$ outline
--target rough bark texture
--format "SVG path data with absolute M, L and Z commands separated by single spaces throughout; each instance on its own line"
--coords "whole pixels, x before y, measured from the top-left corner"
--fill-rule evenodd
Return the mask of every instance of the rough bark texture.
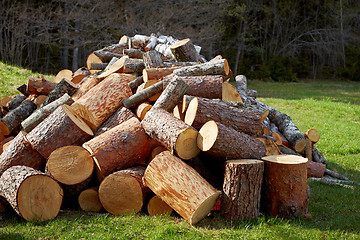
M 102 179 L 108 175 L 115 171 L 134 166 L 135 165 L 146 161 L 150 151 L 148 140 L 144 130 L 137 118 L 131 118 L 131 119 L 113 128 L 83 144 L 83 147 L 89 151 L 92 155 L 96 164 L 96 172 L 98 179 Z
M 236 84 L 235 85 L 237 91 L 240 95 L 243 101 L 245 102 L 247 98 L 247 80 L 245 76 L 243 75 L 239 75 L 235 77 Z
M 221 214 L 226 218 L 230 220 L 250 219 L 258 217 L 260 213 L 260 201 L 261 191 L 264 169 L 264 162 L 259 160 L 233 160 L 226 162 L 225 171 L 225 178 L 223 186 L 223 193 L 221 199 Z
M 263 184 L 261 206 L 263 212 L 269 214 L 286 218 L 292 217 L 303 216 L 307 211 L 307 207 L 309 199 L 308 196 L 307 173 L 307 159 L 292 155 L 275 155 L 261 158 L 265 161 L 264 181 Z
M 82 192 L 81 192 L 78 198 L 79 205 L 81 209 L 85 211 L 100 212 L 102 209 L 102 205 L 99 198 L 98 193 L 98 187 L 94 187 L 83 190 Z
M 215 61 L 211 61 L 204 63 L 191 66 L 185 67 L 175 70 L 174 70 L 173 74 L 175 75 L 182 76 L 189 76 L 210 75 L 225 75 L 225 76 L 229 74 L 229 69 L 228 63 L 226 59 L 220 59 L 222 60 Z
M 94 137 L 99 135 L 128 120 L 132 118 L 132 117 L 136 117 L 136 115 L 128 109 L 124 107 L 121 107 L 113 113 L 96 131 L 94 135 Z
M 169 112 L 172 112 L 174 108 L 179 102 L 189 87 L 183 80 L 175 76 L 168 83 L 161 94 L 159 98 L 158 98 L 153 106 L 155 108 L 161 108 Z
M 152 50 L 145 53 L 144 53 L 143 57 L 144 63 L 146 68 L 156 68 L 163 67 L 162 54 L 155 50 Z
M 12 166 L 21 165 L 27 166 L 39 170 L 43 170 L 46 161 L 42 155 L 41 155 L 35 150 L 31 146 L 31 145 L 24 140 L 23 132 L 19 132 L 17 136 L 12 140 L 10 144 L 3 152 L 0 156 L 0 175 L 6 170 Z
M 135 111 L 136 112 L 136 116 L 141 120 L 143 120 L 146 114 L 152 107 L 152 105 L 148 103 L 142 103 L 138 105 Z
M 149 87 L 131 96 L 123 101 L 123 105 L 127 108 L 129 109 L 148 99 L 150 97 L 155 95 L 163 90 L 163 82 L 161 81 L 157 83 L 156 83 Z
M 12 98 L 6 105 L 8 109 L 8 110 L 12 110 L 16 108 L 21 105 L 21 104 L 26 98 L 27 97 L 21 94 L 19 94 L 12 97 Z
M 87 80 L 81 84 L 80 88 L 72 95 L 72 99 L 75 101 L 77 101 L 79 99 L 100 82 L 100 78 L 99 80 L 96 76 L 92 76 L 88 78 L 87 79 Z
M 99 198 L 105 210 L 115 215 L 119 215 L 139 212 L 142 209 L 144 201 L 146 200 L 147 196 L 150 192 L 149 188 L 145 187 L 142 181 L 145 171 L 145 167 L 141 166 L 137 166 L 115 172 L 106 177 L 101 183 L 99 189 Z
M 164 151 L 156 156 L 150 163 L 146 169 L 144 177 L 144 184 L 191 224 L 195 224 L 206 216 L 211 210 L 215 204 L 220 192 L 215 189 L 203 178 L 195 170 L 173 155 L 168 151 Z
M 196 50 L 190 39 L 183 39 L 170 46 L 170 49 L 174 56 L 177 61 L 182 62 L 190 61 L 191 62 L 196 62 L 200 60 L 200 58 L 199 54 Z
M 59 212 L 62 201 L 63 191 L 59 184 L 50 177 L 41 172 L 25 166 L 14 166 L 3 173 L 0 179 L 1 190 L 0 195 L 5 198 L 14 210 L 18 214 L 26 220 L 31 221 L 46 221 L 55 218 Z
M 309 160 L 307 164 L 307 177 L 311 177 L 322 178 L 324 175 L 326 167 L 326 165 L 321 163 L 314 162 L 310 160 Z
M 90 70 L 103 70 L 107 67 L 108 63 L 91 63 L 90 68 Z
M 79 89 L 80 85 L 74 83 L 64 78 L 59 82 L 53 90 L 49 93 L 47 97 L 41 105 L 40 107 L 43 107 L 54 101 L 62 96 L 66 93 L 70 96 L 71 96 Z
M 193 126 L 194 128 L 199 129 L 208 121 L 213 120 L 221 123 L 226 126 L 247 134 L 253 136 L 261 135 L 262 133 L 261 119 L 258 113 L 250 110 L 246 110 L 235 108 L 221 102 L 208 99 L 204 98 L 196 97 L 190 103 L 185 116 L 185 123 Z
M 143 76 L 139 76 L 141 77 L 138 77 L 134 80 L 128 83 L 128 84 L 131 89 L 133 93 L 136 92 L 137 87 L 139 87 L 143 82 Z
M 197 136 L 198 132 L 193 128 L 166 111 L 160 108 L 154 108 L 148 112 L 144 118 L 141 123 L 144 128 L 146 133 L 152 138 L 158 141 L 164 145 L 172 153 L 177 155 L 183 159 L 190 159 L 196 156 L 200 151 L 197 146 L 196 141 Z
M 17 108 L 11 111 L 4 117 L 0 120 L 0 131 L 6 136 L 10 134 L 13 130 L 20 126 L 21 122 L 31 115 L 35 110 L 37 107 L 37 105 L 33 103 L 33 102 L 29 100 L 25 100 Z
M 146 82 L 150 80 L 158 80 L 168 75 L 172 74 L 174 70 L 181 68 L 177 66 L 174 67 L 164 68 L 147 68 L 143 70 L 143 78 L 144 82 Z
M 158 196 L 153 196 L 149 201 L 147 205 L 147 211 L 150 216 L 168 215 L 170 215 L 173 211 L 173 209 L 165 202 Z
M 53 112 L 43 121 L 38 125 L 29 133 L 26 135 L 26 139 L 43 157 L 47 158 L 50 156 L 51 152 L 58 148 L 65 146 L 72 145 L 80 145 L 92 137 L 93 133 L 89 127 L 81 120 L 71 113 L 67 105 L 62 105 Z
M 129 56 L 130 58 L 134 58 L 143 59 L 144 52 L 140 51 L 142 50 L 136 49 L 124 49 L 123 52 L 123 54 L 125 54 Z
M 313 161 L 316 162 L 320 163 L 327 164 L 327 161 L 323 154 L 314 146 L 313 151 L 312 149 L 313 157 Z
M 145 67 L 144 63 L 142 59 L 132 58 L 127 58 L 124 63 L 123 72 L 126 73 L 142 73 L 142 72 Z
M 189 87 L 186 92 L 186 95 L 196 96 L 205 98 L 216 99 L 216 98 L 221 99 L 222 97 L 222 83 L 223 83 L 221 75 L 206 75 L 204 76 L 177 76 L 178 79 L 180 79 L 190 86 Z M 164 89 L 174 77 L 172 76 L 168 76 L 163 79 L 164 85 Z
M 213 121 L 209 121 L 203 125 L 199 132 L 199 135 L 197 139 L 197 144 L 200 149 L 205 152 L 209 155 L 216 157 L 228 159 L 247 159 L 245 158 L 259 159 L 265 155 L 266 151 L 264 144 L 259 140 L 244 133 L 239 132 L 229 127 L 227 127 L 220 123 Z
M 105 62 L 109 62 L 112 58 L 117 57 L 115 58 L 119 58 L 123 57 L 123 54 L 109 52 L 107 51 L 95 51 L 94 54 L 96 56 L 101 60 L 99 61 Z
M 42 95 L 47 95 L 55 88 L 56 84 L 55 82 L 48 81 L 43 78 L 30 78 L 28 79 L 27 88 L 27 93 L 31 94 Z
M 38 109 L 34 112 L 27 118 L 23 121 L 21 123 L 22 129 L 27 133 L 28 133 L 33 129 L 40 123 L 49 115 L 56 109 L 61 105 L 65 104 L 70 105 L 74 102 L 71 98 L 66 92 L 62 97 L 59 98 L 47 105 L 43 107 Z

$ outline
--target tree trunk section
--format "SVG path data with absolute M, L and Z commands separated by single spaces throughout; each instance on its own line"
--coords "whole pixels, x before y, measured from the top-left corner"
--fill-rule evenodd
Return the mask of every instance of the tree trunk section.
M 312 128 L 308 130 L 307 131 L 304 135 L 306 138 L 310 139 L 313 144 L 317 143 L 319 141 L 320 137 L 320 133 L 318 132 L 319 131 L 313 128 Z
M 72 99 L 75 101 L 77 101 L 79 99 L 100 82 L 100 81 L 101 80 L 94 76 L 92 76 L 88 78 L 87 79 L 84 83 L 81 84 L 79 89 L 72 95 Z
M 176 155 L 183 159 L 190 159 L 196 156 L 201 150 L 197 147 L 196 141 L 198 133 L 194 128 L 188 125 L 171 114 L 163 109 L 159 108 L 154 108 L 148 112 L 144 118 L 141 123 L 144 128 L 146 133 L 152 138 L 158 141 L 164 145 L 171 153 Z
M 143 59 L 145 66 L 145 68 L 157 68 L 165 66 L 163 65 L 162 54 L 155 50 L 152 50 L 147 52 L 143 54 Z
M 8 101 L 6 105 L 3 105 L 7 107 L 9 111 L 10 111 L 16 108 L 21 105 L 21 104 L 26 98 L 27 97 L 21 94 L 17 94 L 19 95 L 15 95 L 10 101 Z
M 169 215 L 173 212 L 173 209 L 165 202 L 158 196 L 153 196 L 149 201 L 147 205 L 147 211 L 150 216 Z
M 165 68 L 145 68 L 143 71 L 143 78 L 144 82 L 146 82 L 150 80 L 160 80 L 161 78 L 166 76 L 172 74 L 174 70 L 181 68 L 177 66 L 173 67 Z
M 145 185 L 149 188 L 165 202 L 191 224 L 195 224 L 206 216 L 211 211 L 217 200 L 220 194 L 221 193 L 214 188 L 192 168 L 173 155 L 168 151 L 164 151 L 156 156 L 150 163 L 146 169 L 143 180 Z
M 144 175 L 145 167 L 139 166 L 118 171 L 111 174 L 104 179 L 101 183 L 99 189 L 99 198 L 101 203 L 105 210 L 112 214 L 116 215 L 120 215 L 133 213 L 137 213 L 142 209 L 144 201 L 146 200 L 147 196 L 150 192 L 148 188 L 143 185 L 142 178 Z
M 211 75 L 221 75 L 225 76 L 229 74 L 230 70 L 228 63 L 226 59 L 222 59 L 217 61 L 212 61 L 204 63 L 186 67 L 183 67 L 179 69 L 174 70 L 173 74 L 175 75 L 182 76 L 190 76 Z
M 143 80 L 143 76 L 139 76 L 141 77 L 138 77 L 134 80 L 128 83 L 128 84 L 131 89 L 133 93 L 135 93 L 137 88 L 144 82 Z
M 66 93 L 70 96 L 71 96 L 79 89 L 80 85 L 72 83 L 72 82 L 64 78 L 58 83 L 54 89 L 50 92 L 45 100 L 40 107 L 43 107 L 47 105 L 52 102 L 61 97 Z
M 65 78 L 69 80 L 73 79 L 72 78 L 73 72 L 71 70 L 67 69 L 62 69 L 64 70 L 59 71 L 55 77 L 54 81 L 55 83 L 59 83 L 63 78 Z
M 123 103 L 124 106 L 129 109 L 134 107 L 140 103 L 145 101 L 152 96 L 153 96 L 159 93 L 163 90 L 163 82 L 161 81 L 157 83 L 156 83 L 151 86 L 140 91 L 124 100 Z
M 225 172 L 225 178 L 223 188 L 223 193 L 221 199 L 221 214 L 227 219 L 232 220 L 250 219 L 258 217 L 260 213 L 260 200 L 264 169 L 264 162 L 259 160 L 249 160 L 245 159 L 243 160 L 234 160 L 226 161 Z
M 102 205 L 99 198 L 98 193 L 98 187 L 93 187 L 82 191 L 79 196 L 78 199 L 79 205 L 82 210 L 85 211 L 100 212 L 102 209 Z
M 145 162 L 150 152 L 150 149 L 147 137 L 143 128 L 137 118 L 131 118 L 131 119 L 113 128 L 83 144 L 83 147 L 91 153 L 96 164 L 96 172 L 98 180 L 101 180 L 108 175 L 115 171 L 134 166 L 134 165 Z
M 144 52 L 140 51 L 142 50 L 136 49 L 124 49 L 123 52 L 124 55 L 128 55 L 130 59 L 131 58 L 134 58 L 143 59 Z
M 307 164 L 307 177 L 311 177 L 322 178 L 324 175 L 326 167 L 326 165 L 321 163 L 314 162 L 310 160 L 309 160 Z
M 132 58 L 128 58 L 126 59 L 125 60 L 123 70 L 124 73 L 138 73 L 138 74 L 142 73 L 142 72 L 145 67 L 143 59 Z
M 83 121 L 73 114 L 69 106 L 63 105 L 59 107 L 29 133 L 26 135 L 26 139 L 32 146 L 36 150 L 40 153 L 43 157 L 48 158 L 52 152 L 58 148 L 65 146 L 74 145 L 80 145 L 89 139 L 93 136 L 93 132 Z
M 57 83 L 45 80 L 44 78 L 30 78 L 28 79 L 27 88 L 27 93 L 30 94 L 43 95 L 47 95 L 54 89 L 57 84 Z
M 15 166 L 10 168 L 2 174 L 0 180 L 1 190 L 0 195 L 5 198 L 18 215 L 28 221 L 46 221 L 55 218 L 59 213 L 62 201 L 63 191 L 60 185 L 52 178 L 41 172 L 25 166 Z
M 308 196 L 307 173 L 307 159 L 302 157 L 291 155 L 274 155 L 272 156 L 267 156 L 262 158 L 265 162 L 264 180 L 263 185 L 261 206 L 263 212 L 274 216 L 278 216 L 286 218 L 302 216 L 306 213 L 309 200 Z
M 143 120 L 146 114 L 152 107 L 153 106 L 148 103 L 142 103 L 138 105 L 135 111 L 136 112 L 136 116 L 141 120 Z
M 178 62 L 188 62 L 186 61 L 193 62 L 198 62 L 200 59 L 199 53 L 196 50 L 194 46 L 189 38 L 185 39 L 184 39 L 177 42 L 171 46 L 170 45 L 170 49 L 173 54 Z
M 93 74 L 99 72 L 99 70 L 91 70 L 91 64 L 94 63 L 101 63 L 103 62 L 100 58 L 93 53 L 95 52 L 92 52 L 92 53 L 88 55 L 86 63 L 87 68 L 90 69 L 91 74 Z M 106 61 L 105 61 L 104 62 L 108 62 Z
M 200 149 L 209 155 L 220 158 L 231 159 L 245 159 L 250 158 L 255 159 L 259 159 L 265 155 L 266 151 L 264 144 L 259 140 L 246 134 L 235 130 L 220 123 L 211 120 L 203 125 L 199 132 L 197 139 L 197 144 Z

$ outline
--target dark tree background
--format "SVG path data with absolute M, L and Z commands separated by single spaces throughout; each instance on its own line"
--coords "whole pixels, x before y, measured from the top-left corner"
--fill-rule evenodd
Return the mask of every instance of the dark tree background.
M 270 79 L 278 81 L 292 81 L 298 78 L 344 78 L 360 81 L 360 0 L 316 0 L 312 1 L 298 0 L 223 0 L 207 0 L 201 1 L 179 0 L 125 0 L 121 1 L 109 0 L 70 0 L 36 1 L 32 0 L 20 1 L 0 0 L 0 59 L 9 63 L 30 68 L 37 71 L 56 73 L 63 68 L 76 69 L 84 65 L 88 54 L 97 49 L 117 42 L 122 35 L 127 35 L 159 33 L 181 39 L 189 37 L 196 44 L 202 47 L 201 53 L 209 59 L 219 53 L 228 59 L 235 74 L 244 74 L 251 78 Z

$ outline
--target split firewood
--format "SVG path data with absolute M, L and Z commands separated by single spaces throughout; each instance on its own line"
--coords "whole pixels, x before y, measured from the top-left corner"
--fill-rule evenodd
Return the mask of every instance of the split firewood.
M 129 109 L 134 107 L 138 105 L 140 103 L 146 101 L 150 97 L 163 91 L 163 83 L 164 82 L 160 81 L 151 86 L 129 97 L 123 101 L 123 105 L 127 108 Z
M 60 106 L 64 104 L 70 105 L 74 102 L 71 98 L 66 92 L 64 95 L 54 101 L 50 103 L 45 106 L 38 109 L 34 112 L 27 118 L 23 121 L 21 122 L 21 126 L 23 130 L 27 133 L 28 133 L 33 129 L 40 123 L 49 115 L 54 111 Z
M 150 152 L 150 149 L 147 137 L 143 128 L 137 118 L 132 118 L 111 129 L 83 144 L 83 147 L 91 153 L 96 164 L 96 171 L 97 177 L 100 181 L 105 177 L 115 171 L 133 166 L 145 162 Z
M 87 68 L 90 69 L 91 74 L 93 74 L 99 72 L 99 70 L 92 70 L 91 68 L 91 64 L 94 63 L 103 63 L 103 62 L 99 57 L 94 54 L 94 52 L 89 55 L 88 55 L 86 63 Z
M 46 221 L 55 218 L 59 213 L 63 197 L 63 191 L 61 187 L 54 179 L 39 171 L 26 166 L 15 166 L 10 168 L 1 175 L 0 180 L 0 184 L 1 188 L 0 195 L 6 199 L 16 213 L 27 221 Z
M 145 201 L 150 192 L 150 189 L 144 186 L 142 179 L 146 168 L 142 166 L 138 166 L 118 171 L 111 174 L 104 179 L 101 183 L 99 187 L 99 198 L 101 203 L 105 210 L 112 214 L 116 215 L 120 215 L 139 212 L 142 208 Z
M 81 192 L 78 198 L 79 205 L 81 209 L 85 211 L 100 212 L 102 209 L 102 205 L 99 198 L 98 193 L 98 187 L 94 187 L 83 190 L 82 192 Z
M 128 120 L 134 117 L 136 117 L 136 115 L 128 109 L 124 107 L 121 107 L 115 111 L 96 131 L 94 135 L 94 137 L 98 136 L 99 135 Z
M 71 70 L 67 69 L 62 69 L 64 70 L 59 71 L 55 77 L 54 80 L 55 83 L 59 83 L 63 78 L 65 78 L 69 80 L 73 79 L 72 78 L 73 72 Z
M 221 99 L 222 97 L 222 83 L 223 83 L 221 75 L 206 75 L 204 76 L 177 76 L 176 75 L 177 79 L 180 79 L 190 86 L 189 87 L 186 92 L 187 95 L 202 97 L 207 98 L 216 98 Z M 163 80 L 164 82 L 164 89 L 168 85 L 171 80 L 176 76 L 170 76 L 166 77 L 165 76 Z
M 138 105 L 135 111 L 137 116 L 140 120 L 143 120 L 146 114 L 152 107 L 153 106 L 148 103 L 142 103 Z
M 200 56 L 198 52 L 196 50 L 194 46 L 189 38 L 185 39 L 184 39 L 177 42 L 171 46 L 170 45 L 170 49 L 175 57 L 176 60 L 180 62 L 187 62 L 185 61 L 193 62 L 197 62 L 200 60 Z
M 65 93 L 71 96 L 80 88 L 80 85 L 76 84 L 75 84 L 69 80 L 63 78 L 56 86 L 47 96 L 47 97 L 44 101 L 40 107 L 43 107 L 54 101 L 59 98 L 63 96 Z
M 21 105 L 11 111 L 4 117 L 0 120 L 0 131 L 6 136 L 10 135 L 10 133 L 18 127 L 20 126 L 21 122 L 31 115 L 37 107 L 37 105 L 33 103 L 33 102 L 29 100 L 26 100 L 21 103 Z
M 24 84 L 20 86 L 16 89 L 26 97 L 30 96 L 29 95 L 27 92 L 27 86 L 28 85 Z
M 173 73 L 173 71 L 180 68 L 179 66 L 173 66 L 175 67 L 163 68 L 145 68 L 143 71 L 143 81 L 146 82 L 150 80 L 160 80 L 160 79 Z
M 195 224 L 207 216 L 215 204 L 221 192 L 214 188 L 192 168 L 173 155 L 168 151 L 164 151 L 156 156 L 150 163 L 146 169 L 145 174 L 143 179 L 145 186 L 149 187 L 152 191 L 191 224 Z
M 144 64 L 146 68 L 157 68 L 162 67 L 164 66 L 162 58 L 162 54 L 155 50 L 151 50 L 143 54 L 143 58 Z
M 41 78 L 29 78 L 27 84 L 27 93 L 31 94 L 35 94 L 40 95 L 40 94 L 44 95 L 48 95 L 55 87 L 57 83 L 45 80 L 42 76 Z
M 98 84 L 101 80 L 95 76 L 90 76 L 85 82 L 80 85 L 80 89 L 79 87 L 76 92 L 72 95 L 72 99 L 75 101 L 76 101 L 82 97 L 84 95 L 91 89 Z
M 32 147 L 29 143 L 25 141 L 23 133 L 20 131 L 17 136 L 8 142 L 9 144 L 0 156 L 0 175 L 9 168 L 13 166 L 20 165 L 27 166 L 39 170 L 43 170 L 46 161 L 42 155 L 41 155 L 35 150 Z M 6 144 L 3 141 L 2 144 Z
M 26 141 L 30 143 L 34 149 L 40 153 L 43 157 L 48 158 L 52 152 L 58 148 L 65 146 L 74 145 L 80 145 L 89 139 L 93 136 L 93 132 L 86 123 L 82 121 L 79 117 L 74 114 L 70 107 L 66 105 L 60 106 L 39 124 L 30 132 L 26 136 Z
M 146 133 L 152 138 L 158 141 L 164 145 L 171 153 L 175 154 L 181 158 L 186 160 L 194 157 L 201 151 L 197 146 L 196 141 L 198 133 L 195 129 L 182 121 L 175 117 L 171 114 L 163 109 L 153 107 L 152 110 L 147 113 L 141 123 L 144 128 Z
M 90 68 L 90 70 L 103 70 L 107 67 L 108 63 L 91 63 Z
M 88 92 L 79 99 L 72 104 L 72 106 L 75 110 L 94 131 L 114 112 L 120 107 L 123 101 L 132 95 L 132 92 L 127 83 L 131 81 L 135 78 L 132 75 L 115 73 L 110 75 L 88 91 Z M 81 105 L 85 107 L 89 111 L 83 112 L 81 111 Z
M 123 70 L 121 70 L 125 73 L 138 73 L 138 74 L 142 73 L 142 72 L 145 67 L 143 59 L 131 58 L 126 58 L 124 62 Z
M 44 102 L 47 97 L 46 95 L 38 95 L 33 101 L 39 108 L 43 102 Z
M 146 46 L 150 40 L 150 37 L 145 35 L 140 35 L 138 34 L 131 37 L 131 42 L 130 40 L 131 46 L 130 48 L 138 48 L 145 49 Z
M 286 218 L 293 217 L 302 216 L 307 213 L 307 208 L 309 200 L 308 196 L 307 173 L 307 159 L 302 157 L 291 155 L 274 155 L 261 158 L 265 163 L 265 167 L 264 176 L 261 205 L 262 211 L 267 214 Z
M 228 63 L 226 59 L 220 59 L 222 60 L 208 62 L 191 66 L 179 68 L 179 69 L 174 70 L 173 74 L 175 75 L 182 76 L 189 76 L 210 75 L 223 75 L 225 76 L 229 74 L 230 69 Z
M 244 102 L 246 101 L 247 95 L 247 80 L 246 76 L 242 75 L 237 75 L 235 78 L 235 86 L 237 91 L 240 95 Z
M 173 209 L 165 202 L 158 196 L 155 195 L 155 196 L 150 199 L 147 205 L 147 211 L 150 216 L 169 215 L 173 212 Z
M 145 51 L 149 51 L 154 49 L 157 43 L 157 39 L 156 35 L 152 33 L 150 36 L 150 38 L 147 45 L 145 47 Z
M 249 219 L 258 217 L 260 213 L 260 200 L 264 169 L 264 162 L 259 160 L 252 160 L 244 159 L 242 160 L 234 160 L 226 161 L 225 172 L 225 178 L 223 188 L 222 187 L 223 193 L 221 197 L 221 214 L 226 218 L 230 220 Z
M 205 98 L 195 97 L 190 103 L 186 112 L 185 119 L 185 123 L 190 125 L 199 130 L 207 121 L 213 120 L 221 123 L 226 126 L 234 129 L 237 131 L 245 133 L 252 136 L 257 136 L 262 134 L 262 129 L 260 115 L 256 112 L 249 110 L 245 110 L 236 108 L 220 102 Z
M 27 98 L 25 95 L 19 94 L 14 96 L 5 104 L 2 105 L 7 107 L 9 111 L 13 110 L 19 106 L 20 106 L 23 101 Z M 4 103 L 6 102 L 4 101 L 3 101 Z M 6 100 L 8 100 L 7 98 Z
M 145 53 L 138 49 L 123 49 L 123 53 L 124 55 L 128 55 L 130 59 L 131 58 L 134 58 L 143 59 L 144 54 Z
M 265 147 L 266 151 L 265 152 L 265 156 L 278 155 L 282 154 L 281 153 L 279 148 L 276 143 L 272 140 L 266 137 L 258 137 L 257 139 L 263 143 Z
M 138 77 L 134 80 L 128 83 L 128 84 L 131 89 L 133 93 L 135 93 L 137 88 L 144 82 L 143 80 L 143 76 L 140 76 Z
M 112 74 L 117 72 L 121 72 L 123 70 L 126 58 L 127 59 L 129 58 L 126 56 L 124 56 L 120 58 L 107 69 L 104 72 L 97 76 L 97 77 L 101 79 L 101 78 L 105 78 Z
M 79 75 L 82 75 L 87 76 L 91 74 L 88 68 L 84 67 L 82 67 L 80 68 L 74 72 L 72 76 L 73 78 Z
M 222 95 L 221 99 L 224 101 L 229 101 L 243 103 L 242 99 L 239 93 L 237 92 L 235 87 L 229 83 L 227 82 L 223 82 L 222 85 Z
M 129 42 L 131 41 L 130 37 L 129 37 L 125 35 L 123 35 L 120 39 L 118 43 L 120 44 L 124 44 L 124 43 L 128 44 L 129 47 Z
M 259 159 L 265 155 L 266 151 L 264 144 L 259 140 L 246 134 L 235 130 L 220 123 L 219 123 L 212 120 L 207 122 L 203 125 L 199 131 L 199 134 L 197 138 L 197 144 L 200 149 L 210 155 L 221 158 L 228 159 L 245 159 L 250 158 L 255 159 Z

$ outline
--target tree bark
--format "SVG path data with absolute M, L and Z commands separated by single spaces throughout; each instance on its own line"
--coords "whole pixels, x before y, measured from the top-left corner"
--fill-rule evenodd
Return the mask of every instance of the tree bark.
M 131 89 L 133 93 L 135 93 L 137 88 L 144 82 L 143 80 L 143 76 L 139 76 L 141 77 L 138 77 L 134 80 L 128 83 L 128 84 Z
M 131 58 L 126 58 L 124 63 L 123 72 L 126 73 L 138 73 L 138 74 L 142 73 L 142 72 L 145 67 L 143 59 Z
M 123 52 L 124 55 L 128 55 L 130 59 L 131 58 L 134 58 L 143 59 L 144 52 L 140 51 L 142 50 L 136 49 L 124 49 Z
M 164 82 L 160 81 L 159 82 L 141 91 L 140 91 L 124 100 L 123 103 L 124 106 L 129 109 L 132 108 L 142 102 L 146 101 L 149 97 L 153 96 L 158 93 L 160 93 L 163 89 L 163 83 Z
M 82 191 L 79 196 L 78 199 L 79 205 L 82 210 L 85 211 L 100 212 L 102 209 L 102 205 L 99 198 L 98 193 L 98 187 L 93 187 Z
M 45 80 L 44 78 L 30 78 L 28 79 L 27 88 L 27 93 L 29 94 L 44 95 L 48 95 L 55 87 L 57 83 Z
M 8 202 L 18 215 L 28 221 L 46 221 L 55 218 L 59 213 L 62 201 L 63 191 L 60 185 L 53 179 L 40 171 L 24 166 L 13 166 L 3 173 L 0 178 L 0 184 L 1 188 L 0 195 Z
M 146 68 L 157 68 L 162 67 L 164 66 L 162 58 L 162 54 L 155 50 L 152 50 L 145 53 L 144 52 L 143 59 L 144 63 Z
M 220 192 L 215 189 L 192 168 L 178 158 L 174 156 L 168 151 L 164 151 L 156 156 L 150 163 L 146 169 L 143 180 L 145 185 L 149 188 L 165 202 L 191 224 L 195 224 L 207 216 L 215 204 L 220 194 Z
M 154 108 L 147 113 L 141 123 L 144 128 L 146 133 L 152 138 L 158 141 L 164 145 L 172 154 L 175 154 L 181 158 L 186 160 L 194 157 L 201 151 L 197 146 L 196 141 L 198 133 L 194 128 L 188 125 L 171 114 L 163 109 L 159 108 Z
M 174 70 L 181 68 L 177 66 L 173 67 L 165 68 L 145 68 L 143 71 L 143 78 L 144 82 L 146 82 L 150 80 L 160 80 L 161 78 L 166 76 L 172 74 Z
M 169 215 L 173 212 L 173 209 L 165 202 L 158 196 L 153 196 L 149 201 L 147 205 L 147 211 L 150 216 Z
M 72 95 L 72 99 L 75 101 L 76 101 L 82 97 L 84 95 L 91 89 L 98 84 L 101 80 L 94 76 L 90 76 L 92 77 L 87 78 L 87 80 L 83 83 L 80 85 L 80 89 L 79 87 L 76 92 Z
M 260 213 L 260 200 L 264 169 L 264 162 L 259 160 L 250 160 L 244 159 L 242 160 L 236 160 L 226 161 L 225 170 L 225 178 L 223 188 L 223 193 L 221 199 L 221 213 L 226 219 L 233 220 L 249 219 L 258 217 Z
M 40 107 L 43 107 L 54 101 L 59 98 L 63 96 L 65 93 L 71 96 L 80 88 L 80 85 L 72 83 L 72 82 L 64 78 L 59 82 L 53 90 L 49 93 L 47 97 L 41 105 Z
M 198 52 L 196 50 L 194 46 L 189 38 L 185 39 L 184 39 L 177 42 L 171 46 L 170 45 L 170 49 L 173 54 L 178 62 L 188 62 L 186 61 L 193 62 L 197 62 L 200 60 L 200 56 Z
M 222 59 L 217 61 L 212 61 L 204 63 L 186 67 L 183 67 L 179 69 L 174 70 L 173 74 L 175 75 L 182 76 L 190 76 L 211 75 L 220 75 L 227 76 L 229 73 L 230 69 L 228 63 L 226 59 Z
M 313 144 L 314 144 L 319 141 L 320 137 L 320 133 L 318 132 L 319 131 L 313 128 L 312 128 L 308 130 L 307 131 L 304 135 L 306 138 L 310 139 Z

